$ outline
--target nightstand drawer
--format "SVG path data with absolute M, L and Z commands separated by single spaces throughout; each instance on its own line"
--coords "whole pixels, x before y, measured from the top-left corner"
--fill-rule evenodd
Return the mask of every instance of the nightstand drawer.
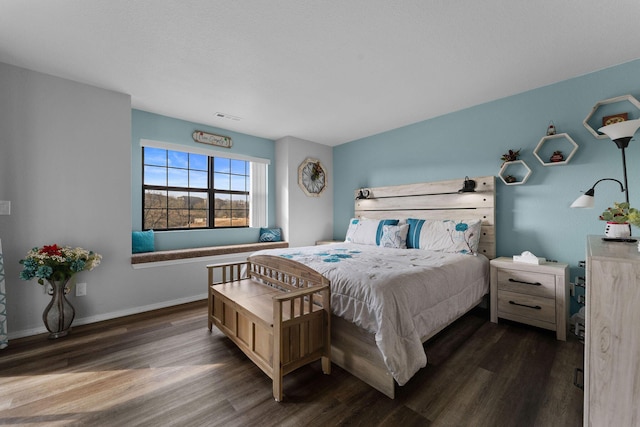
M 555 298 L 556 294 L 555 275 L 549 274 L 517 270 L 502 269 L 498 269 L 497 275 L 498 279 L 498 289 L 501 291 L 508 291 L 536 296 L 551 298 Z
M 504 317 L 500 314 L 511 314 L 553 324 L 556 322 L 556 303 L 555 299 L 541 297 L 506 291 L 500 291 L 498 297 L 498 317 Z

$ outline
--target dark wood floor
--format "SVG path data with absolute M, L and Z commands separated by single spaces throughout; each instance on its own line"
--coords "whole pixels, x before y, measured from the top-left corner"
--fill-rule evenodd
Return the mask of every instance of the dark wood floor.
M 12 341 L 7 349 L 0 351 L 0 425 L 59 426 L 317 426 L 340 425 L 391 426 L 581 426 L 583 393 L 573 385 L 573 369 L 582 365 L 582 344 L 573 338 L 566 342 L 556 341 L 553 333 L 510 323 L 491 324 L 482 309 L 466 315 L 426 345 L 429 362 L 407 385 L 400 387 L 395 401 L 388 398 L 334 365 L 331 376 L 322 375 L 319 361 L 289 374 L 284 381 L 285 400 L 281 403 L 273 401 L 270 380 L 216 329 L 211 334 L 207 329 L 205 301 L 163 310 L 75 328 L 70 336 L 52 342 L 43 335 Z

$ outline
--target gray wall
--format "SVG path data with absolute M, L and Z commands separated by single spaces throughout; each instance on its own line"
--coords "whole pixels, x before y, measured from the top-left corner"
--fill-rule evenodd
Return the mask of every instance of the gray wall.
M 25 282 L 19 279 L 20 266 L 18 262 L 30 248 L 47 244 L 78 246 L 103 254 L 103 263 L 92 272 L 82 272 L 76 276 L 78 282 L 87 282 L 87 296 L 69 298 L 76 309 L 76 325 L 204 298 L 206 294 L 205 267 L 207 260 L 170 266 L 158 266 L 135 270 L 131 266 L 131 108 L 129 95 L 89 86 L 0 63 L 0 188 L 0 200 L 11 200 L 11 216 L 0 216 L 0 232 L 5 260 L 8 328 L 10 338 L 44 332 L 41 314 L 49 300 L 35 280 Z
M 288 136 L 276 141 L 276 155 L 278 166 L 276 173 L 276 199 L 277 207 L 276 212 L 277 224 L 283 228 L 283 232 L 291 247 L 314 245 L 316 241 L 330 239 L 333 234 L 333 166 L 332 147 Z M 319 160 L 326 170 L 327 182 L 325 190 L 317 197 L 307 196 L 298 185 L 298 166 L 308 157 Z

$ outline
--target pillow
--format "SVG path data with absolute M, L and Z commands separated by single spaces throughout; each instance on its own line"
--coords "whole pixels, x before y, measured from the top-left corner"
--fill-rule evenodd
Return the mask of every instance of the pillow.
M 481 232 L 481 219 L 453 221 L 455 220 L 431 220 L 413 219 L 409 218 L 407 221 L 409 225 L 409 230 L 407 238 L 407 247 L 455 253 L 462 253 L 475 255 L 477 253 Z
M 132 231 L 132 253 L 152 252 L 155 250 L 154 235 L 154 230 L 148 230 L 146 231 Z
M 383 225 L 383 233 L 379 243 L 381 247 L 407 249 L 407 235 L 409 228 L 408 224 L 394 226 L 392 225 Z
M 282 235 L 281 228 L 260 228 L 260 233 L 259 242 L 277 242 L 282 241 Z
M 397 225 L 399 221 L 396 219 L 385 219 L 381 220 L 365 219 L 359 219 L 353 218 L 350 221 L 345 240 L 347 242 L 378 246 L 382 237 L 384 225 Z

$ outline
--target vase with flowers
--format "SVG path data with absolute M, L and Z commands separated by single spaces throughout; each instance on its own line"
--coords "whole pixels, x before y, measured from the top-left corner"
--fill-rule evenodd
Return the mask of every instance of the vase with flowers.
M 640 227 L 640 212 L 635 208 L 631 208 L 628 202 L 615 202 L 613 206 L 608 208 L 599 217 L 600 220 L 606 221 L 605 234 L 607 237 L 614 238 L 622 238 L 631 236 L 631 224 L 635 225 Z
M 21 280 L 30 280 L 36 277 L 39 285 L 44 285 L 46 280 L 50 286 L 49 294 L 53 297 L 43 313 L 43 320 L 47 329 L 50 333 L 49 338 L 54 339 L 67 335 L 75 314 L 75 309 L 65 297 L 70 292 L 69 281 L 76 273 L 86 270 L 91 270 L 100 264 L 102 256 L 89 250 L 54 244 L 34 248 L 29 251 L 24 259 L 19 261 L 23 268 L 20 274 Z

